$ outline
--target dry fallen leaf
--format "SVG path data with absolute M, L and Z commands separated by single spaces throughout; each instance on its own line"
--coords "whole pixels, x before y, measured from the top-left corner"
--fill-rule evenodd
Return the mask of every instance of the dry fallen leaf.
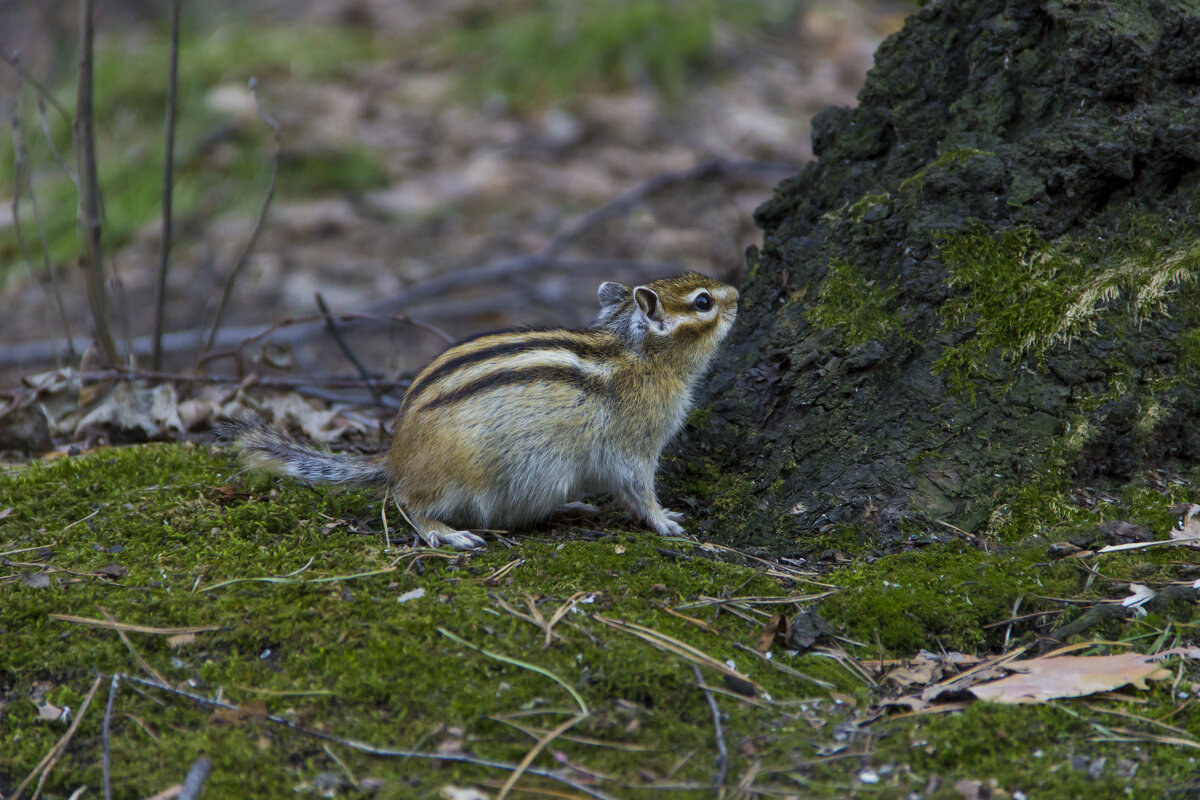
M 941 679 L 944 673 L 944 666 L 940 657 L 926 651 L 922 651 L 910 663 L 897 667 L 887 674 L 886 679 L 900 687 L 910 686 L 914 684 L 924 686 Z
M 63 707 L 59 707 L 47 702 L 44 702 L 37 705 L 38 715 L 39 719 L 47 721 L 52 721 L 65 720 L 66 716 L 70 711 Z
M 790 627 L 786 616 L 782 614 L 778 614 L 771 618 L 762 629 L 757 639 L 755 647 L 758 652 L 763 653 L 767 653 L 770 649 L 773 641 L 776 635 L 787 637 Z
M 1158 661 L 1169 655 L 1182 655 L 1189 658 L 1200 658 L 1200 648 L 1185 648 L 1179 647 L 1152 656 L 1135 653 L 1105 656 L 1065 656 L 1036 658 L 1008 663 L 1005 667 L 1015 673 L 999 680 L 970 687 L 968 691 L 981 700 L 1013 704 L 1039 703 L 1053 698 L 1082 696 L 1112 690 L 1129 684 L 1139 689 L 1147 689 L 1146 680 L 1160 680 L 1171 675 L 1171 671 L 1162 667 Z

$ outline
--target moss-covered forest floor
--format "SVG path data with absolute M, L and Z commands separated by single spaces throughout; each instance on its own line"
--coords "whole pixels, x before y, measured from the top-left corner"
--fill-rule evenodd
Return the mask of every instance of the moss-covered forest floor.
M 206 443 L 207 411 L 154 435 L 199 441 L 103 448 L 107 421 L 85 431 L 61 404 L 82 407 L 112 387 L 75 387 L 37 398 L 70 421 L 53 427 L 55 451 L 40 460 L 12 459 L 0 472 L 0 797 L 101 797 L 107 777 L 116 798 L 168 797 L 201 756 L 212 759 L 204 797 L 583 797 L 1178 798 L 1199 796 L 1200 718 L 1194 547 L 1168 541 L 1199 496 L 1200 472 L 1143 471 L 1119 489 L 1037 474 L 998 497 L 979 492 L 992 516 L 973 530 L 913 528 L 884 549 L 863 525 L 817 526 L 792 536 L 792 552 L 737 550 L 704 541 L 745 541 L 720 529 L 756 498 L 751 475 L 711 474 L 675 455 L 663 467 L 666 504 L 717 512 L 688 522 L 689 538 L 659 539 L 608 507 L 597 517 L 559 518 L 531 531 L 489 533 L 487 550 L 465 553 L 416 548 L 402 519 L 371 494 L 313 489 L 239 470 L 229 453 Z M 595 2 L 576 21 L 588 70 L 572 74 L 545 4 L 519 3 L 496 15 L 473 3 L 313 3 L 288 26 L 249 15 L 237 25 L 194 19 L 183 35 L 176 244 L 168 303 L 172 330 L 209 323 L 228 268 L 249 232 L 270 171 L 271 138 L 245 82 L 251 75 L 284 136 L 277 196 L 226 322 L 246 326 L 312 312 L 315 291 L 347 311 L 457 269 L 536 252 L 582 215 L 656 174 L 716 159 L 794 163 L 810 158 L 808 117 L 829 103 L 850 104 L 879 38 L 900 22 L 890 3 L 799 3 L 805 14 L 761 15 L 783 4 L 676 4 Z M 579 324 L 589 317 L 598 280 L 670 266 L 736 276 L 755 232 L 748 216 L 778 175 L 732 184 L 686 185 L 595 228 L 567 251 L 577 267 L 527 280 L 463 287 L 412 311 L 456 336 L 513 323 Z M 121 337 L 147 333 L 157 250 L 165 47 L 162 26 L 110 27 L 98 42 L 97 111 L 109 246 L 119 273 L 115 312 Z M 64 271 L 68 316 L 86 331 L 86 307 L 75 259 L 73 188 L 45 142 L 67 151 L 70 127 L 50 108 L 46 136 L 29 86 L 17 97 L 52 262 Z M 1168 653 L 1153 679 L 1097 680 L 1083 696 L 1020 705 L 974 700 L 970 687 L 1036 658 Z M 60 333 L 7 222 L 0 227 L 1 347 Z M 205 368 L 243 374 L 351 373 L 333 344 L 307 342 L 290 353 L 254 347 Z M 815 322 L 872 338 L 891 323 L 859 312 L 877 304 L 876 285 L 845 269 L 816 307 Z M 445 343 L 424 332 L 395 328 L 350 342 L 386 378 L 403 378 Z M 370 446 L 375 411 L 333 419 Z M 697 441 L 711 422 L 700 408 L 683 435 Z M 168 355 L 170 370 L 193 364 L 191 346 Z M 869 219 L 878 199 L 866 196 L 846 214 Z M 63 105 L 72 104 L 70 80 L 49 80 Z M 0 142 L 0 170 L 11 170 L 15 154 Z M 0 171 L 0 194 L 18 184 Z M 36 266 L 42 245 L 28 227 Z M 53 70 L 27 51 L 30 68 Z
M 917 541 L 907 551 L 878 556 L 851 530 L 826 534 L 809 561 L 776 559 L 632 530 L 618 513 L 556 521 L 536 530 L 493 538 L 485 552 L 455 553 L 413 548 L 401 519 L 383 519 L 378 497 L 305 488 L 237 470 L 227 452 L 195 445 L 150 445 L 97 451 L 9 469 L 0 479 L 0 682 L 0 792 L 7 798 L 76 721 L 79 725 L 46 780 L 43 797 L 67 797 L 81 785 L 100 793 L 103 745 L 109 743 L 114 797 L 148 797 L 178 783 L 201 754 L 213 760 L 207 796 L 495 797 L 529 754 L 534 754 L 511 797 L 711 797 L 724 746 L 727 797 L 1168 797 L 1193 792 L 1200 727 L 1195 662 L 1168 658 L 1163 678 L 1090 696 L 1017 706 L 975 701 L 959 690 L 923 704 L 906 699 L 978 662 L 948 666 L 953 653 L 990 658 L 1025 648 L 1024 660 L 1058 647 L 1051 633 L 1078 647 L 1070 655 L 1155 653 L 1195 642 L 1194 600 L 1148 605 L 1140 616 L 1113 614 L 1135 583 L 1160 592 L 1195 581 L 1195 561 L 1169 545 L 1065 558 L 1061 541 L 1092 550 L 1114 539 L 1102 520 L 1129 520 L 1165 540 L 1176 522 L 1175 505 L 1194 498 L 1195 476 L 1147 475 L 1143 486 L 1120 497 L 1027 495 L 1014 501 L 986 536 Z M 829 623 L 805 641 L 802 612 L 813 608 Z M 106 735 L 103 731 L 110 675 L 129 675 L 117 690 Z M 780 616 L 792 621 L 791 638 L 763 636 Z M 709 702 L 723 715 L 719 738 Z M 461 761 L 402 756 L 412 751 Z

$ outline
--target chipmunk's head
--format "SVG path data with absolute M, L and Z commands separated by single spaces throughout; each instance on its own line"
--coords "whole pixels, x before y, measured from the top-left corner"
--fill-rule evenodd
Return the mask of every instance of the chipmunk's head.
M 602 283 L 597 294 L 602 308 L 596 325 L 611 330 L 650 354 L 672 352 L 698 359 L 705 364 L 731 329 L 737 313 L 738 291 L 733 287 L 697 273 L 689 273 L 632 287 L 612 282 Z

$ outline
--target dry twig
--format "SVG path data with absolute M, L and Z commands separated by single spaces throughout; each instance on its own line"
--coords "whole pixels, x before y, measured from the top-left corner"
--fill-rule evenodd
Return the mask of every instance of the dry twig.
M 36 198 L 18 104 L 12 115 L 12 130 L 14 146 L 14 162 L 12 212 L 14 233 L 26 264 L 36 281 L 36 276 L 30 252 L 22 231 L 19 209 L 22 177 L 24 177 L 33 216 L 40 238 L 43 267 L 50 282 L 57 309 L 67 342 L 69 357 L 73 360 L 77 357 L 73 344 L 73 337 L 65 307 L 61 286 L 57 272 L 50 258 L 49 246 Z M 44 286 L 43 281 L 38 281 L 40 285 Z
M 175 128 L 177 109 L 177 82 L 181 0 L 171 0 L 168 84 L 166 104 L 166 133 L 162 197 L 162 230 L 156 292 L 156 305 L 152 367 L 156 370 L 161 369 L 162 355 L 162 342 L 166 288 L 170 249 L 172 244 L 172 210 Z
M 321 313 L 327 330 L 335 343 L 355 368 L 366 383 L 368 389 L 378 400 L 382 395 L 382 390 L 375 384 L 376 376 L 371 373 L 345 341 L 335 323 L 321 294 L 318 291 L 315 295 L 315 301 Z
M 268 714 L 263 719 L 273 723 L 321 740 L 337 743 L 354 750 L 379 757 L 410 758 L 459 763 L 488 768 L 511 771 L 518 767 L 514 764 L 484 759 L 460 753 L 438 753 L 380 747 L 354 740 L 341 738 L 300 724 L 280 715 Z M 223 708 L 236 712 L 242 711 L 237 705 L 195 694 L 163 684 L 127 675 L 128 680 L 178 696 L 209 707 Z M 599 800 L 613 800 L 606 793 L 577 781 L 559 771 L 528 767 L 526 773 L 556 781 Z
M 274 144 L 271 173 L 267 189 L 256 220 L 251 232 L 228 275 L 209 335 L 203 348 L 202 353 L 212 349 L 225 310 L 232 295 L 234 286 L 263 227 L 275 190 L 281 155 L 281 131 L 278 124 L 262 107 L 259 101 L 256 80 L 252 77 L 249 84 L 259 116 L 272 128 Z
M 78 217 L 77 222 L 82 255 L 86 264 L 86 278 L 87 292 L 99 345 L 109 366 L 118 365 L 120 359 L 110 327 L 107 289 L 105 282 L 103 258 L 100 191 L 96 158 L 93 107 L 93 71 L 94 11 L 93 0 L 81 0 L 79 73 L 75 120 L 73 124 L 79 189 Z

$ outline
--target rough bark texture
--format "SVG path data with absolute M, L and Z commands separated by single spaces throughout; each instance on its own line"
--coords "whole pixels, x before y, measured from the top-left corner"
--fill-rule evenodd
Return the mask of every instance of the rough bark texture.
M 687 497 L 716 493 L 708 536 L 787 551 L 810 551 L 820 533 L 852 526 L 886 545 L 942 519 L 976 532 L 994 519 L 1015 487 L 1060 482 L 1121 484 L 1142 472 L 1200 461 L 1198 238 L 1200 212 L 1200 2 L 962 0 L 930 3 L 881 47 L 856 109 L 832 108 L 814 119 L 813 144 L 819 160 L 782 184 L 756 214 L 765 235 L 762 253 L 751 252 L 740 321 L 677 459 L 666 470 L 668 488 Z

